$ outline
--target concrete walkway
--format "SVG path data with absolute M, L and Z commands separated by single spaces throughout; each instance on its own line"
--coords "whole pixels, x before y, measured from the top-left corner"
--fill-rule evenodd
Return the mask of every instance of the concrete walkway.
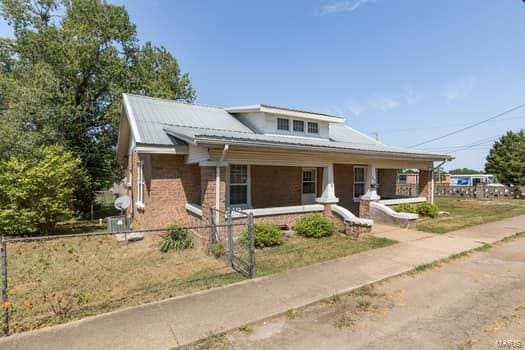
M 444 235 L 419 236 L 389 247 L 368 251 L 342 258 L 224 287 L 117 311 L 61 325 L 14 335 L 0 340 L 0 349 L 51 349 L 55 350 L 68 349 L 166 349 L 190 343 L 214 333 L 235 329 L 243 325 L 253 323 L 285 313 L 288 309 L 299 308 L 332 296 L 409 271 L 418 265 L 428 263 L 481 246 L 485 242 L 491 243 L 521 231 L 525 230 L 525 215 L 493 223 L 479 226 Z

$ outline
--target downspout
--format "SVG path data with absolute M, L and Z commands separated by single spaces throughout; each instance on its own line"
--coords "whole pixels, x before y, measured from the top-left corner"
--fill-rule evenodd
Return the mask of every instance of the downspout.
M 220 204 L 220 166 L 223 162 L 225 158 L 229 148 L 229 144 L 225 144 L 222 153 L 221 157 L 219 161 L 216 166 L 216 185 L 215 190 L 216 194 L 215 203 L 216 212 L 215 219 L 215 224 L 218 225 L 220 224 L 220 210 L 219 212 Z
M 431 169 L 431 174 L 432 178 L 431 183 L 431 203 L 434 204 L 434 171 L 435 169 L 439 169 L 442 166 L 447 162 L 447 159 L 445 159 L 439 164 Z

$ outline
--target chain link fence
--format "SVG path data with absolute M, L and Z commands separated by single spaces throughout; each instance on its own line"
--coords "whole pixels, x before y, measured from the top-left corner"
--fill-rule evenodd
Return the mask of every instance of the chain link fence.
M 66 235 L 21 237 L 17 238 L 3 237 L 1 244 L 3 317 L 1 323 L 4 335 L 35 329 L 113 310 L 123 307 L 138 305 L 240 281 L 248 277 L 255 277 L 255 259 L 253 245 L 253 219 L 249 216 L 234 220 L 231 215 L 212 209 L 213 213 L 210 217 L 210 225 L 179 227 L 193 236 L 193 248 L 163 252 L 159 248 L 169 229 L 114 232 L 101 232 Z M 248 244 L 241 243 L 235 232 L 248 232 Z M 209 237 L 208 249 L 202 249 L 198 237 Z M 224 220 L 215 222 L 215 215 L 224 215 Z M 223 246 L 223 252 L 219 252 L 219 244 Z

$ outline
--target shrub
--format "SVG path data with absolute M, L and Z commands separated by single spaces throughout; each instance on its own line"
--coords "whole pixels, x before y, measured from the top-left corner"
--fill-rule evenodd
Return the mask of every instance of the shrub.
M 317 238 L 325 237 L 332 235 L 335 230 L 335 224 L 330 220 L 318 214 L 312 214 L 314 215 L 309 215 L 302 218 L 297 221 L 293 229 L 299 234 L 306 237 Z
M 424 203 L 423 203 L 417 207 L 417 212 L 419 215 L 426 216 L 433 218 L 436 218 L 438 215 L 438 207 L 433 204 L 426 202 Z
M 410 213 L 416 214 L 418 209 L 415 205 L 407 203 L 403 203 L 392 208 L 397 212 Z
M 211 252 L 215 258 L 219 258 L 225 254 L 225 249 L 224 245 L 220 242 L 218 242 L 214 244 L 211 249 Z
M 275 246 L 283 244 L 284 233 L 279 229 L 279 227 L 273 224 L 263 223 L 254 224 L 254 239 L 256 248 L 261 248 Z M 240 240 L 243 244 L 247 245 L 249 242 L 249 237 L 247 229 L 241 235 Z
M 86 179 L 86 174 L 81 169 L 81 160 L 60 146 L 46 146 L 34 150 L 31 155 L 24 156 L 14 155 L 10 158 L 0 162 L 0 232 L 7 234 L 46 233 L 53 232 L 58 221 L 66 219 L 74 214 L 75 192 Z
M 168 227 L 168 231 L 159 244 L 160 250 L 163 252 L 167 252 L 172 249 L 178 250 L 182 250 L 193 247 L 193 241 L 191 235 L 187 229 L 183 228 L 176 224 L 173 224 Z

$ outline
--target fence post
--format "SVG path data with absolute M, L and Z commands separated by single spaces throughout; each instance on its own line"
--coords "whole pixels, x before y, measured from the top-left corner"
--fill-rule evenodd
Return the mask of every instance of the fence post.
M 232 211 L 231 206 L 229 209 L 228 207 L 227 218 L 227 229 L 228 249 L 228 259 L 230 266 L 233 266 L 233 253 L 234 255 L 233 246 L 233 237 L 232 216 Z
M 215 239 L 214 241 L 215 236 L 214 231 L 214 210 L 213 208 L 209 208 L 209 239 L 208 250 L 211 254 L 213 246 L 215 243 Z
M 249 244 L 249 248 L 250 270 L 250 278 L 255 278 L 256 276 L 256 271 L 255 250 L 254 228 L 253 215 L 251 211 L 248 215 L 248 222 Z
M 4 336 L 9 336 L 9 313 L 10 305 L 8 305 L 8 286 L 7 263 L 7 240 L 2 236 L 1 245 L 1 256 L 2 278 L 2 298 L 4 313 L 4 324 L 3 330 Z

